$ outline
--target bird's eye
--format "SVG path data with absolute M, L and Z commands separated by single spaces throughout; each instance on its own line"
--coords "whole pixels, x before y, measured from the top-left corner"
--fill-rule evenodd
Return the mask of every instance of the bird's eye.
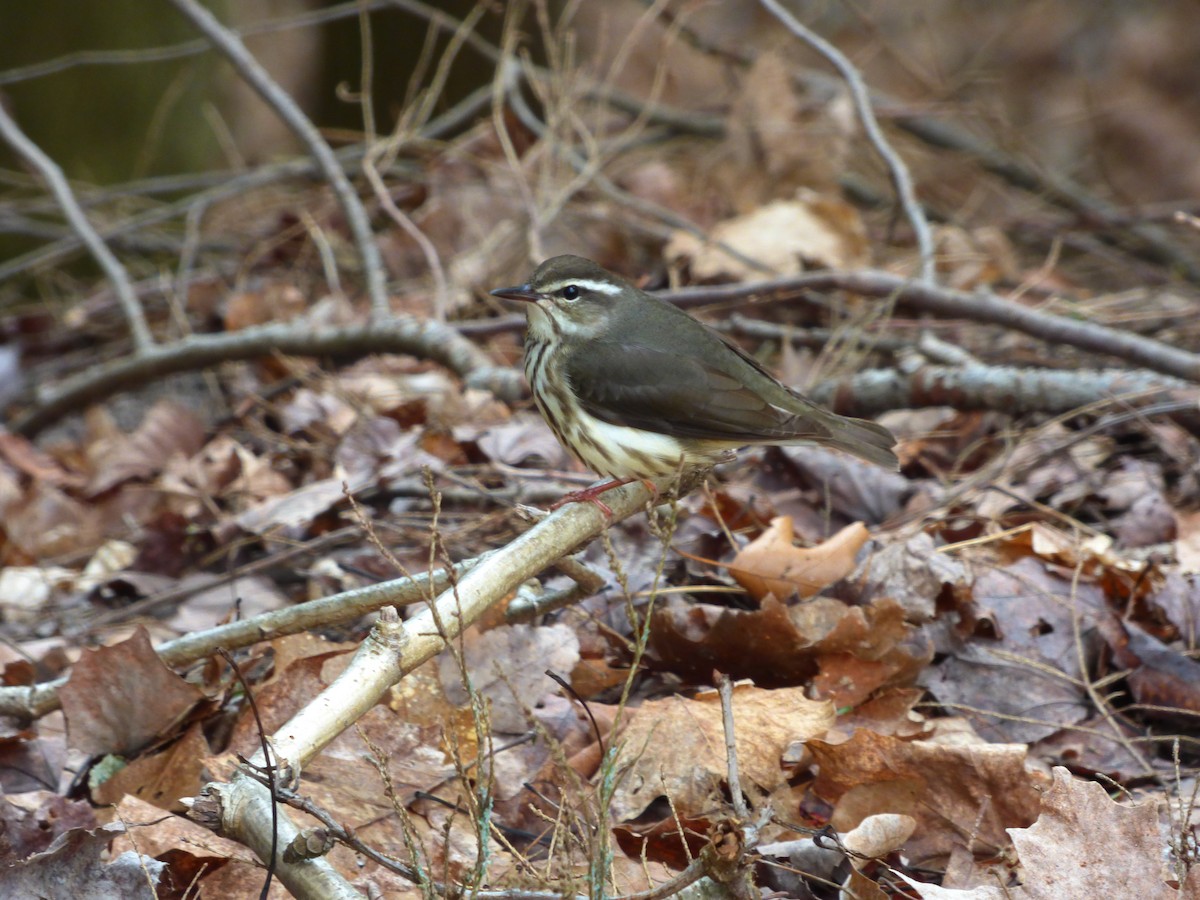
M 578 297 L 582 294 L 578 286 L 571 284 L 563 288 L 561 292 L 563 298 L 569 301 L 578 299 Z

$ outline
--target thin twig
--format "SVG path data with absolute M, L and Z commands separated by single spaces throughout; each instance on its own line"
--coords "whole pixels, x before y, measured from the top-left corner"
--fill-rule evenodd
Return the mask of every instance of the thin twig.
M 262 753 L 267 762 L 256 770 L 264 780 L 272 796 L 276 796 L 277 788 L 278 763 L 272 759 L 270 743 L 253 693 L 240 668 L 230 653 L 225 648 L 219 648 L 218 652 L 230 667 L 241 686 L 254 719 Z M 260 892 L 261 900 L 267 897 L 275 872 L 278 854 L 278 807 L 272 803 L 271 833 L 272 837 L 271 849 L 267 865 L 266 877 Z
M 618 186 L 600 170 L 600 159 L 589 160 L 572 147 L 565 145 L 552 134 L 550 128 L 532 112 L 521 93 L 519 81 L 510 77 L 506 96 L 510 106 L 524 125 L 540 138 L 545 141 L 554 153 L 564 158 L 578 173 L 580 186 L 590 184 L 615 202 L 641 215 L 692 235 L 705 242 L 712 240 L 704 229 L 670 209 L 650 200 L 635 195 Z M 714 246 L 754 271 L 769 274 L 772 270 L 760 261 L 749 256 L 724 241 L 714 241 Z M 560 196 L 559 208 L 569 199 L 569 191 Z
M 86 217 L 60 167 L 33 142 L 23 132 L 8 112 L 4 103 L 0 102 L 0 133 L 19 155 L 35 168 L 46 181 L 74 231 L 88 248 L 112 284 L 128 322 L 136 349 L 140 353 L 150 350 L 154 344 L 143 310 L 135 294 L 126 269 L 112 253 Z
M 732 679 L 724 673 L 716 673 L 716 677 L 721 704 L 723 727 L 727 761 L 727 779 L 735 814 L 743 823 L 749 820 L 750 812 L 741 789 L 732 704 L 733 686 Z
M 369 218 L 356 192 L 337 161 L 330 147 L 292 98 L 271 77 L 233 31 L 227 28 L 210 12 L 194 0 L 167 0 L 182 14 L 197 27 L 232 64 L 246 82 L 268 103 L 308 149 L 337 196 L 350 228 L 363 263 L 372 309 L 377 321 L 391 315 L 382 260 L 371 230 Z
M 620 895 L 610 900 L 661 900 L 678 895 L 687 887 L 703 878 L 707 872 L 706 862 L 701 858 L 695 858 L 686 867 L 669 880 L 651 889 L 631 894 Z M 706 896 L 701 893 L 696 896 Z M 720 896 L 715 894 L 710 896 Z
M 809 45 L 833 64 L 847 83 L 857 112 L 867 138 L 887 166 L 901 206 L 913 229 L 920 258 L 920 281 L 928 285 L 936 285 L 936 273 L 933 238 L 926 218 L 915 195 L 912 180 L 903 161 L 886 140 L 874 114 L 869 91 L 857 69 L 840 50 L 800 22 L 776 0 L 760 0 L 763 6 L 770 12 L 796 37 Z

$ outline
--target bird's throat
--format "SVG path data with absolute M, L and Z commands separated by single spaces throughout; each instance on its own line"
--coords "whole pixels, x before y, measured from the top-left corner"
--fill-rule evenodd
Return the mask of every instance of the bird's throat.
M 561 337 L 554 321 L 548 313 L 537 304 L 529 304 L 526 309 L 527 315 L 527 329 L 529 338 L 541 342 L 559 341 Z

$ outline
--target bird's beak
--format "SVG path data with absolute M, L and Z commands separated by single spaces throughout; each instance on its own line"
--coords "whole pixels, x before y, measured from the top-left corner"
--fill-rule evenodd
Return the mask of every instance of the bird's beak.
M 501 288 L 490 291 L 492 296 L 508 299 L 535 303 L 542 299 L 542 295 L 538 292 L 533 290 L 530 284 L 528 284 L 505 288 Z

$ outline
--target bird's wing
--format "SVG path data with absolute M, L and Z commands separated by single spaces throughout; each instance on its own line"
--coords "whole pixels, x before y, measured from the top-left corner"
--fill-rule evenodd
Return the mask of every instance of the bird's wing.
M 820 413 L 810 422 L 802 422 L 794 413 L 778 409 L 730 374 L 691 356 L 636 344 L 596 341 L 582 354 L 571 354 L 565 369 L 583 410 L 602 421 L 678 437 L 754 442 L 794 439 L 810 436 L 804 429 L 811 429 L 811 438 L 818 439 L 827 436 Z

